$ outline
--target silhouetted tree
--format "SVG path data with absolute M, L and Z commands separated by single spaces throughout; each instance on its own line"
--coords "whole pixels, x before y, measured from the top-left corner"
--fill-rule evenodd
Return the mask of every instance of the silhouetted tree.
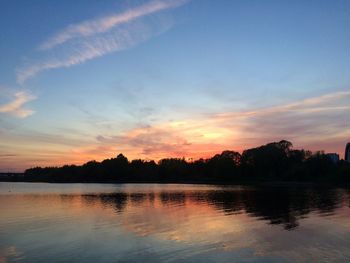
M 213 157 L 208 160 L 207 163 L 208 173 L 209 171 L 210 175 L 220 179 L 228 180 L 233 179 L 234 176 L 238 176 L 238 168 L 241 162 L 241 155 L 237 152 L 225 150 L 221 154 L 217 154 Z
M 274 142 L 254 148 L 244 150 L 242 154 L 234 151 L 226 150 L 207 159 L 201 159 L 188 162 L 183 158 L 168 158 L 162 159 L 158 162 L 137 159 L 130 162 L 122 153 L 113 158 L 104 160 L 102 162 L 90 161 L 80 166 L 72 165 L 65 165 L 61 167 L 35 167 L 26 170 L 22 180 L 31 181 L 56 182 L 210 182 L 222 182 L 263 181 L 304 181 L 345 182 L 350 183 L 350 164 L 344 161 L 335 163 L 323 152 L 312 152 L 304 150 L 293 149 L 292 143 L 285 140 Z

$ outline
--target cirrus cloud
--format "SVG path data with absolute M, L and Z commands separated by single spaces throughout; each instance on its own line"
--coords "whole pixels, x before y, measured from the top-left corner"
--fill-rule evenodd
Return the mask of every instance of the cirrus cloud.
M 186 119 L 168 122 L 161 122 L 150 126 L 138 127 L 116 135 L 100 135 L 96 137 L 97 144 L 75 149 L 77 154 L 89 157 L 98 156 L 100 160 L 121 152 L 132 158 L 144 158 L 159 159 L 167 157 L 205 158 L 224 150 L 229 149 L 240 151 L 247 148 L 273 141 L 284 139 L 292 141 L 296 147 L 301 147 L 312 150 L 323 150 L 341 153 L 346 142 L 350 137 L 350 117 L 348 113 L 350 109 L 350 91 L 339 91 L 280 105 L 247 111 L 239 111 L 205 115 L 198 118 Z
M 34 112 L 33 110 L 24 108 L 23 107 L 24 104 L 37 98 L 33 95 L 25 91 L 21 91 L 14 94 L 14 96 L 15 97 L 12 101 L 2 105 L 0 105 L 0 113 L 6 113 L 19 118 L 24 118 L 29 116 L 33 114 Z
M 157 13 L 161 11 L 178 7 L 185 4 L 189 0 L 156 0 L 121 13 L 96 19 L 85 21 L 81 23 L 70 25 L 54 36 L 50 38 L 39 46 L 39 51 L 46 51 L 41 59 L 27 63 L 17 69 L 17 82 L 22 84 L 28 79 L 43 71 L 59 68 L 67 68 L 107 54 L 131 48 L 147 40 L 168 30 L 172 27 L 172 22 L 160 20 L 156 21 L 154 16 L 151 21 L 145 19 L 146 16 Z M 54 51 L 50 52 L 53 47 Z
M 44 49 L 42 50 L 50 49 L 56 46 L 64 43 L 74 38 L 81 37 L 85 37 L 108 31 L 117 26 L 134 20 L 138 18 L 158 12 L 164 10 L 177 7 L 186 3 L 189 0 L 171 0 L 163 1 L 155 0 L 157 1 L 152 1 L 138 7 L 124 11 L 124 12 L 108 16 L 102 18 L 85 21 L 81 23 L 75 24 L 70 25 L 66 28 L 40 45 L 39 49 Z

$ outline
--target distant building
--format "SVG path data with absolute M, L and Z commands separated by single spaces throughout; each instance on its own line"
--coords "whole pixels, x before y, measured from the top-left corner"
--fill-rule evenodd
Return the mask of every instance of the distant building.
M 339 155 L 336 153 L 327 153 L 326 156 L 334 163 L 338 163 L 340 159 L 339 160 Z
M 344 156 L 345 161 L 350 162 L 350 143 L 347 143 L 345 150 L 345 156 L 344 154 L 345 158 Z

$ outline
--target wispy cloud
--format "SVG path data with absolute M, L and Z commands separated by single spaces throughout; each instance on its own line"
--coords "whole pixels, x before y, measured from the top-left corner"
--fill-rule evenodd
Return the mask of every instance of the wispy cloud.
M 345 110 L 350 108 L 348 104 L 350 97 L 350 91 L 339 91 L 305 99 L 300 101 L 290 103 L 283 105 L 274 106 L 266 108 L 258 109 L 250 111 L 236 112 L 229 112 L 217 114 L 216 118 L 228 119 L 237 118 L 244 118 L 249 117 L 270 115 L 280 113 L 294 113 L 305 114 L 315 112 Z
M 59 57 L 45 59 L 42 61 L 32 64 L 17 71 L 17 81 L 22 84 L 29 78 L 34 76 L 40 72 L 51 69 L 60 68 L 65 67 L 65 68 L 73 66 L 95 58 L 100 57 L 106 54 L 117 51 L 130 48 L 141 42 L 146 40 L 151 37 L 151 32 L 147 32 L 145 28 L 141 29 L 136 27 L 131 29 L 130 25 L 127 30 L 120 29 L 111 34 L 87 40 L 83 40 L 78 43 L 77 48 L 69 49 L 61 51 Z
M 162 0 L 150 2 L 141 6 L 130 9 L 122 13 L 71 25 L 56 35 L 41 44 L 39 49 L 48 51 L 56 46 L 55 51 L 46 55 L 46 58 L 23 66 L 17 70 L 17 79 L 18 83 L 22 84 L 28 79 L 43 71 L 51 69 L 66 67 L 70 67 L 101 56 L 114 52 L 130 48 L 149 39 L 153 36 L 157 35 L 169 29 L 172 25 L 161 22 L 153 23 L 149 21 L 138 21 L 142 18 L 148 15 L 157 13 L 163 10 L 174 8 L 185 4 L 188 0 Z
M 24 118 L 29 116 L 33 114 L 35 112 L 32 110 L 23 108 L 23 105 L 28 102 L 33 100 L 37 98 L 36 97 L 24 91 L 20 91 L 20 92 L 15 93 L 14 98 L 15 96 L 14 100 L 6 104 L 2 105 L 0 105 L 0 113 L 6 113 L 19 118 Z
M 350 117 L 348 113 L 350 109 L 350 91 L 339 91 L 294 102 L 266 108 L 239 112 L 228 112 L 221 114 L 214 114 L 200 118 L 180 120 L 132 129 L 116 136 L 97 136 L 97 145 L 87 147 L 76 151 L 80 155 L 92 156 L 97 155 L 107 157 L 121 151 L 132 158 L 150 158 L 158 159 L 166 157 L 183 157 L 194 158 L 207 157 L 226 149 L 241 150 L 269 142 L 284 139 L 290 140 L 298 147 L 303 147 L 307 149 L 333 151 L 342 153 L 345 141 L 350 137 Z
M 14 133 L 2 134 L 0 141 L 1 145 L 5 147 L 0 154 L 20 153 L 20 157 L 10 157 L 2 158 L 2 162 L 6 161 L 9 167 L 18 167 L 18 158 L 21 158 L 21 168 L 39 165 L 62 165 L 68 163 L 80 164 L 92 159 L 101 160 L 112 157 L 121 152 L 129 158 L 148 158 L 156 160 L 167 157 L 205 158 L 227 149 L 238 151 L 270 142 L 285 139 L 292 141 L 297 148 L 301 147 L 312 150 L 322 150 L 343 153 L 345 143 L 350 137 L 350 115 L 348 114 L 350 105 L 350 91 L 340 91 L 279 105 L 256 110 L 228 112 L 221 114 L 204 115 L 186 119 L 180 119 L 168 122 L 160 121 L 151 125 L 138 125 L 133 128 L 121 131 L 110 129 L 104 129 L 86 133 L 70 131 L 68 136 L 61 133 L 57 134 L 43 134 L 38 132 L 21 134 Z M 17 108 L 9 103 L 6 108 Z
M 123 24 L 127 23 L 141 17 L 155 13 L 160 11 L 177 7 L 186 3 L 189 0 L 170 0 L 164 1 L 156 0 L 137 7 L 132 9 L 127 10 L 124 12 L 97 19 L 85 21 L 81 23 L 69 25 L 69 26 L 57 34 L 40 45 L 39 49 L 49 49 L 61 44 L 62 44 L 71 39 L 81 37 L 85 37 L 108 31 L 117 26 Z

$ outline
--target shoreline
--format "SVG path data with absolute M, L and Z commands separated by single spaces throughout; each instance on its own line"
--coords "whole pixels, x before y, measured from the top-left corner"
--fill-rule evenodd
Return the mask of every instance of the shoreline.
M 350 188 L 350 184 L 346 183 L 338 182 L 317 182 L 309 181 L 307 182 L 293 181 L 234 181 L 236 182 L 230 181 L 173 181 L 133 181 L 127 180 L 123 181 L 121 180 L 117 181 L 113 181 L 79 182 L 66 182 L 44 181 L 36 181 L 14 180 L 0 180 L 0 183 L 6 182 L 11 183 L 35 183 L 58 184 L 165 184 L 174 184 L 197 185 L 207 185 L 230 186 L 251 186 L 274 187 L 329 187 Z

